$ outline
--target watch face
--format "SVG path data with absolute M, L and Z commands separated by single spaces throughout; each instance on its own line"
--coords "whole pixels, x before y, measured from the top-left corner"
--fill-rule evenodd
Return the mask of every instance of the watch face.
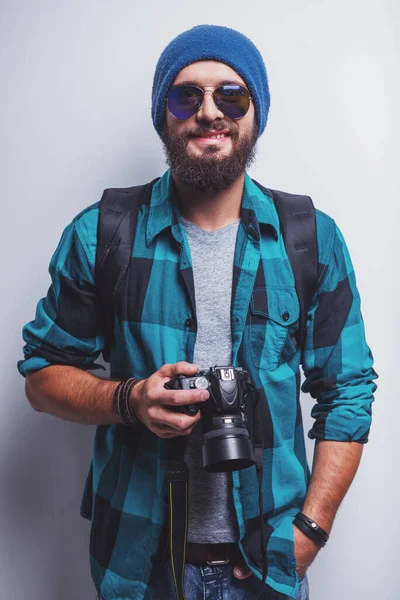
M 208 389 L 209 385 L 209 383 L 206 377 L 204 377 L 200 376 L 202 377 L 197 377 L 195 380 L 195 387 L 198 389 Z

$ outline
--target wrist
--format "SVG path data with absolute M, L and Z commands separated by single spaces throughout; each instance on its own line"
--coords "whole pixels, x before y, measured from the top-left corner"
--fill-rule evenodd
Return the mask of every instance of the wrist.
M 316 522 L 321 527 L 329 534 L 330 534 L 332 528 L 335 515 L 337 511 L 332 505 L 327 502 L 319 502 L 317 505 L 317 502 L 312 500 L 312 498 L 306 498 L 300 512 Z
M 135 418 L 140 424 L 145 422 L 140 419 L 139 406 L 143 404 L 142 397 L 143 399 L 143 389 L 146 379 L 140 379 L 135 382 L 130 391 L 129 398 L 131 410 Z
M 138 417 L 137 417 L 132 400 L 132 391 L 141 380 L 132 377 L 120 382 L 117 387 L 114 394 L 113 407 L 115 413 L 123 424 L 129 426 L 136 426 L 142 423 Z
M 324 547 L 329 539 L 329 534 L 312 519 L 303 513 L 299 511 L 296 515 L 293 522 L 294 525 L 307 536 L 322 548 Z
M 300 540 L 301 545 L 306 548 L 315 550 L 316 549 L 320 550 L 322 548 L 321 547 L 316 541 L 312 539 L 296 526 L 294 522 L 293 523 L 295 546 L 296 546 L 297 541 Z
M 141 400 L 142 389 L 144 384 L 146 380 L 144 379 L 138 379 L 133 386 L 130 391 L 130 402 L 132 407 L 136 414 L 137 410 L 137 406 L 140 404 Z

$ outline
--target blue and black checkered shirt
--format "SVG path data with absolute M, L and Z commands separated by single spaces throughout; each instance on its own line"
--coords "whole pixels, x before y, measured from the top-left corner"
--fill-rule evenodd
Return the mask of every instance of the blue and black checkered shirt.
M 308 312 L 305 346 L 302 352 L 295 339 L 299 316 L 299 303 L 274 204 L 271 198 L 265 196 L 246 174 L 235 254 L 231 304 L 232 364 L 247 369 L 261 394 L 264 447 L 263 506 L 268 562 L 267 584 L 280 593 L 295 598 L 299 584 L 294 553 L 292 518 L 302 507 L 311 474 L 307 463 L 300 402 L 300 364 L 306 376 L 302 389 L 316 399 L 311 414 L 315 421 L 308 435 L 310 439 L 367 442 L 371 420 L 371 406 L 376 385 L 371 353 L 366 343 L 354 271 L 343 237 L 331 218 L 317 210 L 317 229 L 319 276 L 318 285 Z M 90 563 L 95 586 L 105 599 L 153 599 L 154 561 L 168 526 L 165 477 L 167 465 L 164 457 L 165 441 L 144 427 L 138 433 L 121 424 L 97 426 L 92 459 L 80 513 L 91 520 Z M 196 333 L 195 293 L 189 247 L 174 198 L 170 172 L 166 172 L 153 188 L 150 204 L 140 210 L 125 295 L 116 302 L 115 339 L 110 352 L 110 378 L 147 377 L 166 363 L 192 362 Z M 104 345 L 104 334 L 99 314 L 94 276 L 99 212 L 99 201 L 78 214 L 64 231 L 50 263 L 51 284 L 46 297 L 38 302 L 35 319 L 24 326 L 24 359 L 17 363 L 21 375 L 55 364 L 67 364 L 91 370 Z M 260 571 L 252 558 L 260 542 L 258 488 L 255 467 L 233 472 L 233 498 L 240 534 L 239 544 L 250 569 L 261 579 Z

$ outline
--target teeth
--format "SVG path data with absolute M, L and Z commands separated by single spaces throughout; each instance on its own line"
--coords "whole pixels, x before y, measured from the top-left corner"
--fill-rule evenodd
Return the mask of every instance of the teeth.
M 209 136 L 205 136 L 203 137 L 208 137 L 208 139 L 221 139 L 226 137 L 230 134 L 217 134 L 215 135 Z M 196 136 L 197 137 L 202 137 L 201 133 L 200 135 Z

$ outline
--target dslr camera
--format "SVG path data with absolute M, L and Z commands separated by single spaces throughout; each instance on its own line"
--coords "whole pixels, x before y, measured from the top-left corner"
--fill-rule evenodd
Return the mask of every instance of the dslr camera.
M 181 406 L 174 406 L 172 410 L 184 413 L 192 417 L 200 410 L 202 414 L 202 457 L 204 470 L 211 472 L 228 472 L 247 468 L 255 464 L 254 450 L 247 425 L 248 421 L 248 405 L 255 386 L 246 370 L 229 366 L 216 366 L 206 370 L 202 370 L 193 376 L 178 375 L 165 384 L 165 389 L 177 389 L 181 390 L 200 389 L 208 390 L 210 395 L 208 400 L 200 404 L 193 404 Z

